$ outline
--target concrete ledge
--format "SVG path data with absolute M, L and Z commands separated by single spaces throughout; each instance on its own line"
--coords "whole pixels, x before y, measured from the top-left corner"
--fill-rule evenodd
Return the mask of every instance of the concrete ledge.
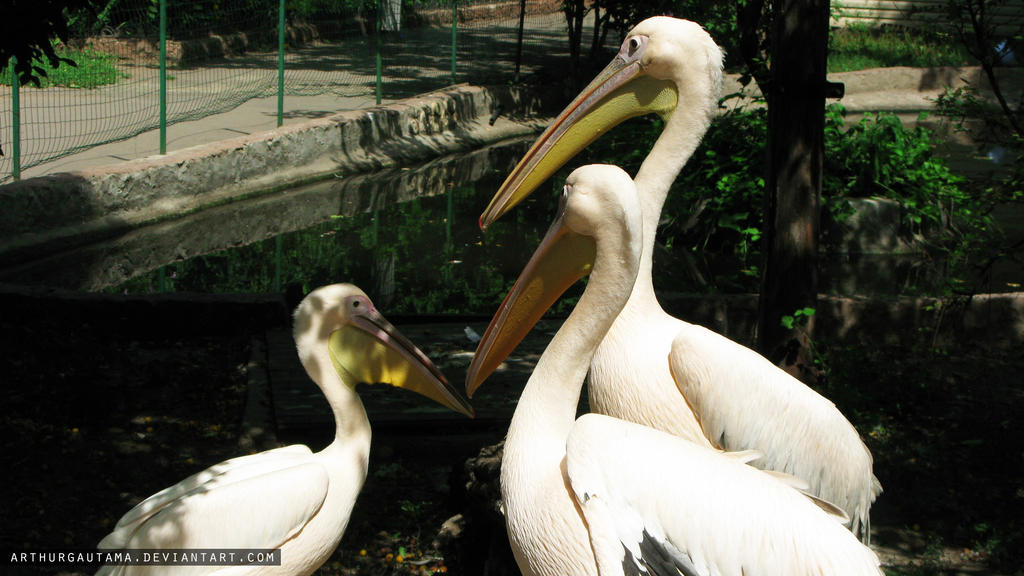
M 821 244 L 822 250 L 831 253 L 854 254 L 913 254 L 922 252 L 917 240 L 903 225 L 903 209 L 901 204 L 894 200 L 882 198 L 847 198 L 852 212 L 845 220 L 836 222 L 823 213 Z
M 458 86 L 366 110 L 349 111 L 295 125 L 109 166 L 28 179 L 0 186 L 0 262 L 11 263 L 30 253 L 35 257 L 73 243 L 92 241 L 243 198 L 310 183 L 336 175 L 348 175 L 376 170 L 388 166 L 420 161 L 539 131 L 548 108 L 539 95 L 517 87 Z M 491 121 L 496 110 L 503 114 Z
M 525 151 L 531 136 L 526 136 L 427 161 L 412 167 L 396 166 L 340 178 L 328 178 L 310 185 L 294 187 L 205 209 L 191 215 L 137 228 L 111 238 L 88 242 L 80 241 L 52 253 L 42 253 L 39 245 L 19 260 L 0 258 L 0 281 L 27 286 L 58 286 L 69 290 L 101 291 L 171 262 L 243 245 L 326 222 L 338 214 L 348 216 L 369 212 L 415 199 L 447 193 L 452 182 L 476 182 L 491 176 L 493 169 L 511 170 L 513 160 Z

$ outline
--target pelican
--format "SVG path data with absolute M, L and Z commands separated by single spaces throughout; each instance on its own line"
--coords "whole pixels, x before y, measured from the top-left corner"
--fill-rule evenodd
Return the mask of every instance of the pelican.
M 280 566 L 198 567 L 193 573 L 311 575 L 334 551 L 346 528 L 350 514 L 366 477 L 371 435 L 367 414 L 355 389 L 357 383 L 385 383 L 415 391 L 453 410 L 472 417 L 472 407 L 451 386 L 433 364 L 417 347 L 400 334 L 376 309 L 364 292 L 350 284 L 324 286 L 310 293 L 297 307 L 294 319 L 294 335 L 299 357 L 310 378 L 321 388 L 333 412 L 336 425 L 335 440 L 322 451 L 314 453 L 306 445 L 293 445 L 221 462 L 149 497 L 123 516 L 112 532 L 97 545 L 102 550 L 141 549 L 280 549 Z M 97 574 L 136 574 L 148 570 L 167 571 L 167 567 L 106 565 Z
M 591 366 L 588 391 L 591 410 L 664 430 L 694 442 L 731 451 L 756 450 L 764 455 L 755 465 L 793 475 L 808 481 L 812 493 L 845 509 L 852 516 L 851 527 L 867 544 L 870 540 L 869 508 L 882 489 L 872 470 L 872 456 L 859 435 L 834 404 L 753 351 L 713 331 L 672 317 L 659 305 L 653 288 L 652 259 L 659 216 L 672 182 L 697 147 L 712 120 L 720 90 L 723 52 L 696 22 L 658 16 L 641 22 L 627 35 L 617 56 L 558 116 L 516 166 L 480 217 L 483 230 L 521 201 L 585 146 L 626 118 L 654 112 L 665 118 L 664 129 L 635 176 L 644 226 L 640 268 L 630 298 L 597 351 Z M 478 377 L 485 378 L 497 364 L 486 365 Z M 507 338 L 521 338 L 526 332 L 508 333 Z
M 639 268 L 642 251 L 642 220 L 633 183 L 625 172 L 615 166 L 587 166 L 574 171 L 567 180 L 558 217 L 485 332 L 467 376 L 467 391 L 471 396 L 479 385 L 479 367 L 511 352 L 503 333 L 508 326 L 518 331 L 521 319 L 532 317 L 535 306 L 545 307 L 565 287 L 562 278 L 591 270 L 590 279 L 578 303 L 544 351 L 522 393 L 507 434 L 500 477 L 503 505 L 511 547 L 524 576 L 560 576 L 646 574 L 700 576 L 778 574 L 882 575 L 877 557 L 838 521 L 839 510 L 809 498 L 793 487 L 799 481 L 746 466 L 750 454 L 725 454 L 653 428 L 599 414 L 574 417 L 586 374 L 599 344 L 628 299 Z

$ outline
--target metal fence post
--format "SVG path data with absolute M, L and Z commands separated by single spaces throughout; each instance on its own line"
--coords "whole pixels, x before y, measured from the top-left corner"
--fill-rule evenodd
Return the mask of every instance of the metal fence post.
M 376 104 L 380 106 L 382 99 L 382 38 L 381 34 L 382 4 L 382 0 L 376 0 L 377 11 L 375 28 L 376 42 Z
M 285 0 L 280 0 L 279 5 L 279 19 L 278 24 L 279 28 L 278 65 L 278 83 L 277 106 L 277 127 L 283 126 L 284 88 L 285 35 Z
M 12 176 L 13 180 L 20 180 L 20 97 L 19 93 L 20 89 L 19 79 L 15 70 L 17 62 L 16 58 L 12 56 L 9 61 L 12 91 L 12 146 L 11 150 L 12 158 Z
M 456 84 L 457 41 L 457 0 L 452 0 L 452 18 L 451 31 L 452 35 L 451 42 L 451 83 Z
M 166 80 L 166 0 L 160 0 L 159 5 L 159 154 L 166 154 L 167 105 Z

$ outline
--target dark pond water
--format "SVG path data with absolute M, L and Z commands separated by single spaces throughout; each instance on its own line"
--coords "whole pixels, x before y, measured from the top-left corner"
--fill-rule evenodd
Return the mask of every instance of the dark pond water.
M 370 175 L 341 178 L 211 210 L 180 220 L 132 232 L 120 238 L 85 247 L 14 271 L 20 283 L 52 285 L 80 290 L 139 294 L 154 292 L 251 293 L 279 292 L 291 288 L 305 292 L 327 283 L 346 281 L 362 286 L 381 307 L 394 314 L 491 314 L 546 230 L 556 207 L 554 183 L 548 193 L 537 193 L 483 234 L 476 225 L 481 210 L 531 142 L 520 139 L 411 167 L 386 169 Z M 822 254 L 821 292 L 833 294 L 903 295 L 940 294 L 949 284 L 945 263 L 917 256 Z M 699 252 L 678 244 L 660 250 L 655 259 L 656 287 L 667 293 L 756 293 L 758 259 Z M 1019 271 L 997 271 L 986 283 L 974 284 L 982 291 L 1018 291 Z M 565 171 L 552 180 L 562 182 Z

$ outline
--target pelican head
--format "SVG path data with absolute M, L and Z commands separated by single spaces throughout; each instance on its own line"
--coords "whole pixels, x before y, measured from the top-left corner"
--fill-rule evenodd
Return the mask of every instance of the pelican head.
M 318 377 L 325 368 L 319 360 L 325 347 L 333 368 L 344 383 L 351 386 L 361 383 L 383 383 L 416 392 L 467 416 L 474 415 L 471 406 L 446 380 L 430 359 L 379 313 L 366 294 L 356 286 L 349 284 L 336 284 L 319 288 L 309 294 L 298 306 L 295 313 L 294 334 L 300 358 L 310 375 L 322 386 L 326 378 Z
M 619 243 L 627 253 L 618 254 L 610 246 L 605 252 L 615 253 L 617 263 L 628 262 L 639 258 L 638 244 L 631 243 L 632 235 L 642 232 L 635 187 L 631 178 L 620 167 L 609 165 L 590 165 L 579 168 L 569 175 L 563 188 L 558 214 L 541 243 L 506 297 L 483 335 L 467 373 L 467 394 L 471 396 L 482 383 L 511 352 L 548 309 L 570 285 L 590 273 L 594 267 L 599 243 L 614 233 L 626 236 L 626 241 Z M 618 271 L 631 276 L 622 280 L 630 287 L 635 279 L 635 269 L 624 265 Z M 618 270 L 608 270 L 604 274 L 613 275 Z
M 721 82 L 723 53 L 703 28 L 694 22 L 668 17 L 653 17 L 641 22 L 628 34 L 615 58 L 555 119 L 512 171 L 480 217 L 480 227 L 484 229 L 524 199 L 581 150 L 610 129 L 630 118 L 651 113 L 658 114 L 667 120 L 678 105 L 713 111 Z

